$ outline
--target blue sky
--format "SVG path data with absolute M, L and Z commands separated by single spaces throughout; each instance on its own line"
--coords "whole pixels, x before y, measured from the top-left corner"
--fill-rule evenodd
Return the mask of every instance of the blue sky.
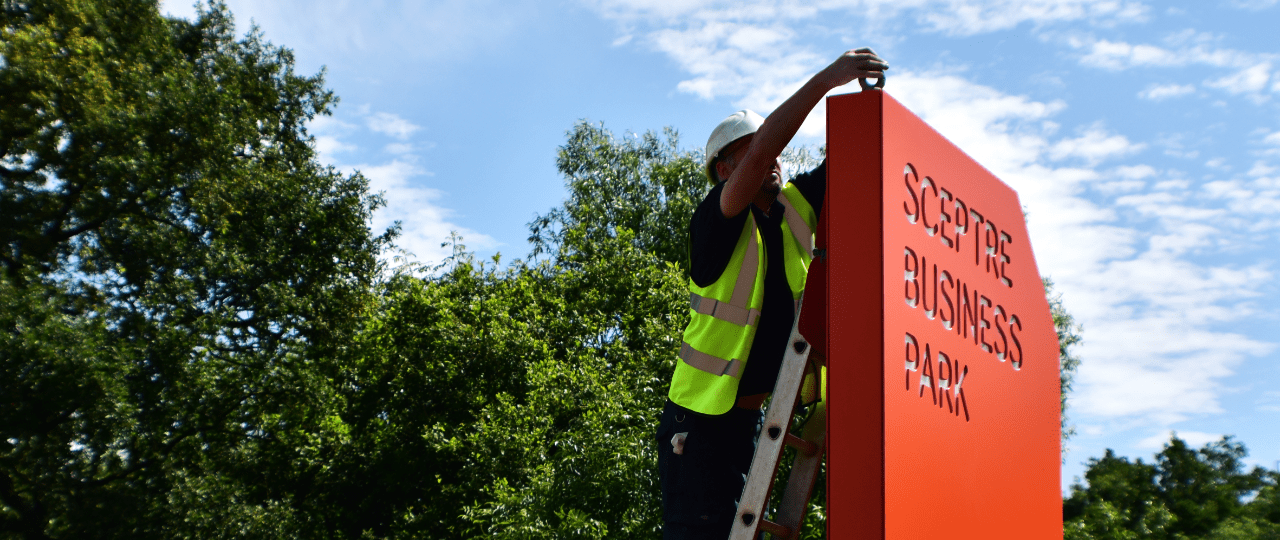
M 403 221 L 402 245 L 424 263 L 441 259 L 440 242 L 454 229 L 481 255 L 526 256 L 527 222 L 561 202 L 565 193 L 553 161 L 566 132 L 579 118 L 602 123 L 618 135 L 674 126 L 688 149 L 701 146 L 718 120 L 745 106 L 766 115 L 811 75 L 846 49 L 870 45 L 892 65 L 885 89 L 1020 193 L 1041 272 L 1055 280 L 1068 308 L 1084 325 L 1083 359 L 1069 414 L 1079 433 L 1068 445 L 1063 484 L 1083 474 L 1083 462 L 1110 447 L 1125 456 L 1151 458 L 1173 430 L 1196 446 L 1230 433 L 1249 446 L 1251 463 L 1274 468 L 1280 458 L 1280 161 L 1280 7 L 1275 0 L 1214 0 L 1172 3 L 1117 0 L 1010 1 L 992 0 L 738 0 L 440 0 L 429 2 L 374 0 L 227 0 L 243 32 L 255 22 L 272 42 L 293 48 L 302 74 L 327 66 L 327 84 L 343 99 L 333 115 L 311 125 L 322 159 L 344 170 L 361 170 L 391 202 L 375 224 Z M 814 146 L 823 140 L 824 109 L 818 107 L 795 142 Z M 165 0 L 163 10 L 187 18 L 195 12 L 186 0 Z

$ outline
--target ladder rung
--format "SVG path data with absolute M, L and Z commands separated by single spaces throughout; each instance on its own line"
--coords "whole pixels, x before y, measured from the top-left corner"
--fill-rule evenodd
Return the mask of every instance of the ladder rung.
M 762 519 L 759 524 L 758 529 L 768 533 L 774 538 L 779 539 L 785 539 L 790 537 L 790 529 L 782 525 L 766 520 Z
M 809 456 L 815 455 L 819 449 L 815 443 L 805 440 L 793 434 L 788 433 L 785 438 L 785 443 L 795 448 L 804 455 Z

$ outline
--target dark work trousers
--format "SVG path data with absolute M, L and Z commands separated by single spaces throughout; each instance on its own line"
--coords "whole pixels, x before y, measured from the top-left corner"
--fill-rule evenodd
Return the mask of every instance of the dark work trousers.
M 656 433 L 660 482 L 663 498 L 664 526 L 663 540 L 727 539 L 755 450 L 755 441 L 763 420 L 762 411 L 733 407 L 726 414 L 715 416 L 699 415 L 667 400 Z M 671 440 L 678 433 L 686 433 L 681 454 L 676 453 Z

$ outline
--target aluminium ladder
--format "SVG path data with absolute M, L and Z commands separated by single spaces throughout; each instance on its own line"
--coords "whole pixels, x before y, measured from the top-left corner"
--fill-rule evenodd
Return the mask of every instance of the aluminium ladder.
M 824 458 L 826 428 L 825 405 L 820 405 L 807 423 L 801 437 L 789 432 L 806 373 L 812 373 L 819 392 L 823 382 L 810 357 L 814 347 L 800 334 L 801 310 L 797 310 L 791 333 L 770 404 L 767 410 L 755 453 L 730 534 L 730 540 L 755 540 L 762 531 L 774 538 L 791 540 L 797 538 L 807 510 L 814 483 Z M 766 518 L 766 507 L 785 444 L 793 446 L 797 451 L 781 502 L 772 520 Z M 803 296 L 799 306 L 803 307 Z

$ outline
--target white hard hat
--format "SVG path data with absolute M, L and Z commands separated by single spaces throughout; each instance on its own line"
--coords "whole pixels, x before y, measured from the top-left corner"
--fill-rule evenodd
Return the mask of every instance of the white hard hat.
M 716 184 L 716 177 L 715 172 L 712 168 L 714 162 L 719 156 L 719 152 L 736 140 L 755 133 L 764 122 L 764 118 L 751 110 L 742 110 L 732 114 L 721 122 L 712 132 L 707 143 L 705 168 L 710 182 Z

